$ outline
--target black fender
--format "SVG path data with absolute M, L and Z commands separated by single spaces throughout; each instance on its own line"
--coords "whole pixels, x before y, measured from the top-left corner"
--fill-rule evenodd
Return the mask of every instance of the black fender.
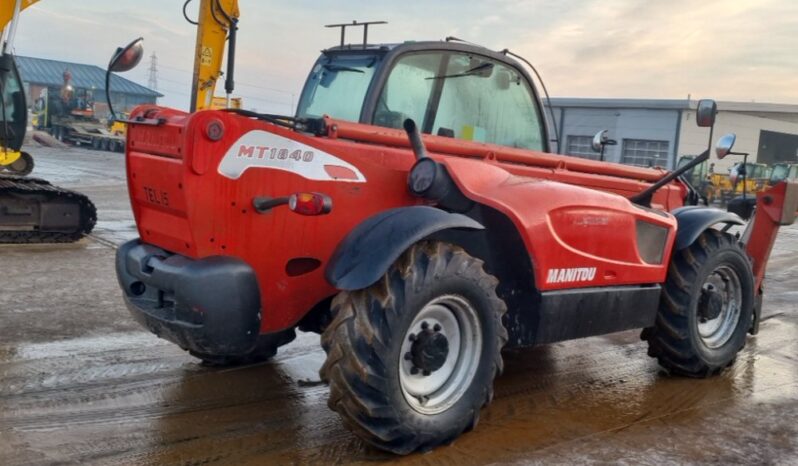
M 734 213 L 729 212 L 714 208 L 698 206 L 689 206 L 676 209 L 672 212 L 677 221 L 678 226 L 674 250 L 681 250 L 686 248 L 696 241 L 702 232 L 716 224 L 741 225 L 745 224 L 741 217 Z
M 330 284 L 340 290 L 357 290 L 366 288 L 379 280 L 402 253 L 415 243 L 433 234 L 444 230 L 455 229 L 484 230 L 483 225 L 467 216 L 448 212 L 430 206 L 413 206 L 393 209 L 371 216 L 356 227 L 339 243 L 325 270 L 325 277 Z

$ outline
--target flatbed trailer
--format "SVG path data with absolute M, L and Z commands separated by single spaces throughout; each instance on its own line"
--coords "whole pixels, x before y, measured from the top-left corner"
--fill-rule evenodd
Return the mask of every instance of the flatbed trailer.
M 98 120 L 90 119 L 63 118 L 55 117 L 52 124 L 51 131 L 52 135 L 61 142 L 69 143 L 80 146 L 85 146 L 97 150 L 101 150 L 117 152 L 124 152 L 125 146 L 125 137 L 120 135 L 115 134 L 105 125 Z

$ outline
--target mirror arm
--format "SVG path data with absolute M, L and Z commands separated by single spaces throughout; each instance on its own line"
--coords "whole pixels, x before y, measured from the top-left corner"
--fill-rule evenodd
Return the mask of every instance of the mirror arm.
M 645 190 L 629 198 L 630 201 L 641 206 L 650 207 L 652 198 L 654 193 L 674 180 L 678 178 L 696 166 L 699 165 L 709 159 L 710 154 L 710 150 L 707 150 L 687 164 L 678 169 L 673 171 L 655 183 Z
M 106 100 L 108 104 L 109 112 L 114 121 L 117 119 L 117 118 L 113 109 L 111 100 L 110 87 L 111 73 L 110 68 L 106 71 L 105 84 Z

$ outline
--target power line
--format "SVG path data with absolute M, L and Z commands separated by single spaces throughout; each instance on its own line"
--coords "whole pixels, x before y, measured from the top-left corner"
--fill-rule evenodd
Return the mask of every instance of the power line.
M 293 93 L 284 95 L 290 96 L 290 101 L 283 102 L 270 99 L 263 97 L 254 97 L 245 93 L 235 93 L 238 94 L 246 100 L 255 100 L 281 106 L 290 107 L 293 113 L 296 100 L 296 94 Z M 178 85 L 185 85 L 184 82 L 161 77 L 159 79 L 166 82 Z M 167 89 L 164 89 L 165 92 L 171 92 L 183 95 L 187 95 L 186 93 L 179 91 L 171 91 Z M 257 89 L 262 89 L 261 87 L 253 86 Z M 244 87 L 249 87 L 245 85 Z
M 245 102 L 250 101 L 255 101 L 268 104 L 289 107 L 293 110 L 294 102 L 281 102 L 261 97 L 256 97 L 249 95 L 241 95 Z M 168 88 L 163 88 L 162 86 L 161 91 L 168 96 L 171 94 L 187 97 L 190 95 L 183 91 L 179 91 Z
M 237 85 L 275 92 L 293 96 L 295 97 L 296 93 L 282 89 L 265 86 L 258 84 L 249 83 L 236 80 Z M 168 69 L 189 75 L 193 76 L 193 72 L 190 72 L 184 69 L 179 68 L 165 65 L 161 64 L 160 66 Z M 273 75 L 269 76 L 277 77 Z

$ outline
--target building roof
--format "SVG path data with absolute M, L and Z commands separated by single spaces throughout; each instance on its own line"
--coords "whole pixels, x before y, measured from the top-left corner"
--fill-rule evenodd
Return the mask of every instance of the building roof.
M 636 108 L 670 110 L 694 110 L 698 104 L 698 100 L 676 99 L 636 99 L 614 98 L 572 98 L 556 97 L 551 99 L 554 107 L 632 109 Z M 718 101 L 718 111 L 744 112 L 773 113 L 798 113 L 798 105 L 769 103 L 746 102 Z
M 68 69 L 72 75 L 72 85 L 77 88 L 92 89 L 105 92 L 105 70 L 97 66 L 45 59 L 21 56 L 16 56 L 16 60 L 19 67 L 20 73 L 23 81 L 36 84 L 58 87 L 63 86 L 63 72 Z M 115 93 L 119 93 L 152 97 L 164 97 L 160 93 L 112 73 L 111 82 L 111 90 Z

